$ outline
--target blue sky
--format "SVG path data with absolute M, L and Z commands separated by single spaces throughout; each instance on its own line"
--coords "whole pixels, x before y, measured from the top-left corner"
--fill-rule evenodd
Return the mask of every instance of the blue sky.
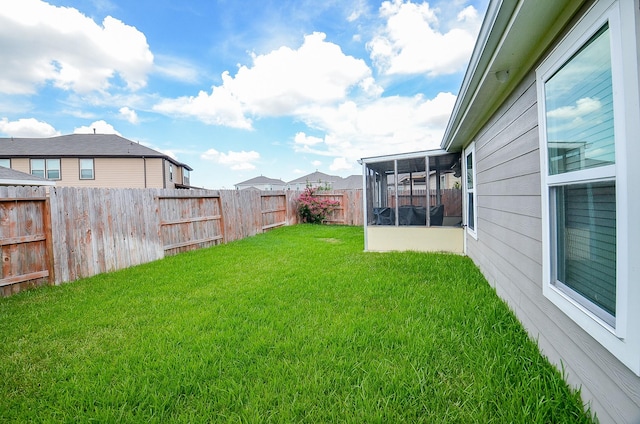
M 361 173 L 358 158 L 438 148 L 489 0 L 405 1 L 331 0 L 319 1 L 297 0 L 65 0 L 45 2 L 38 0 L 2 0 L 0 11 L 0 137 L 43 137 L 84 132 L 115 133 L 163 152 L 194 168 L 190 179 L 194 186 L 209 188 L 233 188 L 233 184 L 261 175 L 288 181 L 317 170 L 334 175 L 346 176 Z

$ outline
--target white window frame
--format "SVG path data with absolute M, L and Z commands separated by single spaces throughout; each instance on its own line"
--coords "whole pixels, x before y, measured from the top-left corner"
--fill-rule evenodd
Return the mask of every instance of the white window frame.
M 82 180 L 94 180 L 95 178 L 95 162 L 93 158 L 80 158 L 78 162 L 79 164 L 79 179 Z M 90 168 L 83 168 L 82 164 L 83 162 L 84 161 L 90 161 L 91 163 L 91 177 L 83 177 L 82 173 L 83 169 L 86 170 Z
M 640 147 L 633 145 L 640 128 L 637 117 L 640 113 L 639 100 L 639 83 L 636 23 L 640 20 L 634 2 L 619 2 L 615 0 L 603 0 L 595 3 L 551 52 L 536 70 L 538 102 L 539 134 L 540 139 L 543 265 L 543 295 L 635 373 L 640 376 L 640 307 L 640 286 L 629 284 L 634 263 L 640 262 L 640 242 L 627 234 L 640 234 L 640 224 L 629 218 L 629 211 L 638 209 L 640 202 L 637 194 L 627 181 L 638 181 L 640 172 L 627 166 L 627 157 L 640 157 Z M 546 133 L 545 84 L 561 66 L 565 64 L 607 21 L 609 25 L 612 71 L 615 147 L 615 165 L 572 172 L 570 176 L 565 174 L 549 175 Z M 615 326 L 610 325 L 590 311 L 577 300 L 553 285 L 553 224 L 550 193 L 552 187 L 568 182 L 587 183 L 607 180 L 615 180 L 616 190 L 616 312 Z
M 466 228 L 467 234 L 471 235 L 474 239 L 478 240 L 477 226 L 478 228 L 477 201 L 477 174 L 475 140 L 463 151 L 463 155 L 461 159 L 463 163 L 463 177 L 464 197 L 463 206 L 464 210 L 463 214 L 464 218 L 464 223 Z M 472 161 L 472 172 L 473 188 L 469 189 L 467 178 L 467 157 L 471 154 Z M 468 202 L 469 194 L 472 194 L 473 198 L 473 221 L 472 225 L 469 225 Z

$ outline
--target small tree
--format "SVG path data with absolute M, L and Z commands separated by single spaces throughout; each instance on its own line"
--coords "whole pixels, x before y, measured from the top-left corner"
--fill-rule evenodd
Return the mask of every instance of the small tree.
M 321 224 L 326 218 L 328 214 L 340 205 L 338 201 L 327 199 L 322 199 L 316 196 L 315 197 L 316 189 L 312 187 L 307 187 L 297 199 L 297 209 L 302 222 L 305 223 Z

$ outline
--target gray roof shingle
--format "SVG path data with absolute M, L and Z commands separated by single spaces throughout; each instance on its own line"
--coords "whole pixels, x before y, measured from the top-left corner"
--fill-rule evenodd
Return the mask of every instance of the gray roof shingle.
M 258 176 L 242 182 L 235 184 L 236 185 L 244 185 L 267 184 L 274 184 L 285 185 L 286 183 L 280 179 L 276 179 L 270 178 L 263 176 Z
M 133 157 L 164 158 L 179 166 L 183 166 L 190 170 L 193 170 L 187 165 L 179 162 L 167 155 L 115 134 L 71 134 L 47 138 L 0 138 L 0 157 L 6 158 L 11 157 Z
M 325 183 L 329 182 L 332 183 L 341 179 L 341 177 L 337 176 L 330 175 L 317 171 L 310 174 L 300 177 L 289 182 L 289 184 L 301 183 L 312 182 L 316 182 L 320 181 Z
M 50 185 L 54 182 L 36 176 L 15 170 L 8 168 L 0 166 L 0 183 L 8 181 L 15 183 L 23 183 L 31 185 Z
M 339 190 L 363 189 L 363 179 L 362 175 L 352 175 L 335 182 L 332 189 Z

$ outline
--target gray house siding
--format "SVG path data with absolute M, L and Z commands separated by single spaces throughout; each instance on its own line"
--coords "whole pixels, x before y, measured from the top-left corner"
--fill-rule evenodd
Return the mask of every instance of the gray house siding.
M 570 385 L 581 388 L 583 400 L 589 403 L 601 422 L 637 422 L 640 418 L 640 379 L 542 295 L 542 239 L 540 162 L 535 72 L 531 71 L 522 81 L 473 140 L 476 144 L 477 239 L 466 236 L 467 253 L 479 267 L 487 279 L 518 317 L 532 338 L 537 340 L 542 351 L 559 369 L 563 370 Z

